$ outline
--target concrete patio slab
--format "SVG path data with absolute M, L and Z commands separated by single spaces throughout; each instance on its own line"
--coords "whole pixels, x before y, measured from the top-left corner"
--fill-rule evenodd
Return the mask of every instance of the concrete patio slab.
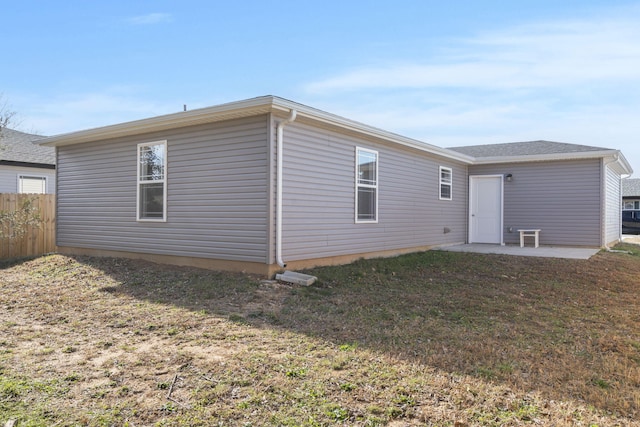
M 624 234 L 622 237 L 623 242 L 626 243 L 636 244 L 640 244 L 640 236 L 636 235 L 632 235 Z
M 522 247 L 514 245 L 470 244 L 456 245 L 436 248 L 436 250 L 450 251 L 455 252 L 464 252 L 524 256 L 557 258 L 576 259 L 588 259 L 600 251 L 600 248 L 588 248 L 545 246 L 539 246 L 538 248 L 530 247 Z

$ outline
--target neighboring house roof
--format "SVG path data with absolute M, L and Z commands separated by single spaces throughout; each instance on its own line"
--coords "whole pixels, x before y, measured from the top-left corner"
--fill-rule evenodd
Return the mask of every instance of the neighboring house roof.
M 640 197 L 640 179 L 622 179 L 622 197 Z
M 26 164 L 30 166 L 45 167 L 51 168 L 55 167 L 55 148 L 42 146 L 33 142 L 47 138 L 44 136 L 26 133 L 3 127 L 0 131 L 0 164 Z
M 528 161 L 541 161 L 598 158 L 607 158 L 616 164 L 618 172 L 622 174 L 632 174 L 632 168 L 622 153 L 618 150 L 599 147 L 541 140 L 533 141 L 517 142 L 459 147 L 451 147 L 450 149 L 476 158 L 473 164 L 506 163 Z

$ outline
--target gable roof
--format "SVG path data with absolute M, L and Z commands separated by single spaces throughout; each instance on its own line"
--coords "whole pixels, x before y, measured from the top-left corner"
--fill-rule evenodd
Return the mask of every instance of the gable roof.
M 465 154 L 457 152 L 403 136 L 361 123 L 330 113 L 278 97 L 270 95 L 208 107 L 170 114 L 92 129 L 85 130 L 49 137 L 40 143 L 47 146 L 62 146 L 134 135 L 233 119 L 271 113 L 283 115 L 289 115 L 294 109 L 296 113 L 296 122 L 309 122 L 326 125 L 372 137 L 391 143 L 409 147 L 468 164 L 472 163 L 473 159 Z
M 475 158 L 474 164 L 507 163 L 529 161 L 541 161 L 602 158 L 609 160 L 614 163 L 617 171 L 622 174 L 631 174 L 633 170 L 624 156 L 619 150 L 590 146 L 542 140 L 531 141 L 458 147 L 453 147 L 449 149 L 471 156 Z
M 640 179 L 622 179 L 622 197 L 640 197 Z
M 47 138 L 44 136 L 26 133 L 3 127 L 0 131 L 0 163 L 5 163 L 32 164 L 35 166 L 55 166 L 55 149 L 51 147 L 47 147 L 39 145 L 33 142 Z

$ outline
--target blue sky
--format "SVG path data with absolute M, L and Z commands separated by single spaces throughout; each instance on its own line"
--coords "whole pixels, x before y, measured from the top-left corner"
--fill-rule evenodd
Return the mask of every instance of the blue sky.
M 4 100 L 18 113 L 15 122 L 22 131 L 55 134 L 181 111 L 184 103 L 191 109 L 270 94 L 279 96 L 443 147 L 543 139 L 621 149 L 640 177 L 640 1 L 428 1 L 277 1 L 85 1 L 71 0 L 54 2 L 2 0 L 0 88 Z

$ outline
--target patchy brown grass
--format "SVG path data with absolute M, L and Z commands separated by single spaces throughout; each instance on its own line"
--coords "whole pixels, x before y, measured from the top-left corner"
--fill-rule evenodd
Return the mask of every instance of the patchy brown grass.
M 636 246 L 625 245 L 633 254 L 601 253 L 586 261 L 498 256 L 433 251 L 394 258 L 362 261 L 346 266 L 314 269 L 320 283 L 308 288 L 261 282 L 257 277 L 165 266 L 130 260 L 49 256 L 0 268 L 0 425 L 10 419 L 18 420 L 18 426 L 123 425 L 327 426 L 332 425 L 390 426 L 421 425 L 461 426 L 481 425 L 632 426 L 640 413 L 640 257 Z

